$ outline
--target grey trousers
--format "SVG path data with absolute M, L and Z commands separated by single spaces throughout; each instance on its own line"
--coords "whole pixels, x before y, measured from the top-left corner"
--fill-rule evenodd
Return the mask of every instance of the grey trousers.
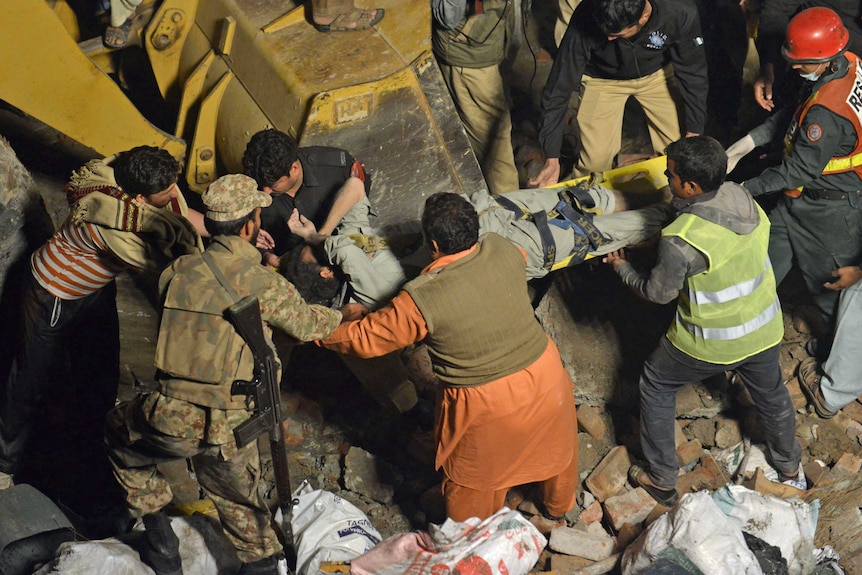
M 698 382 L 728 370 L 735 370 L 746 386 L 754 402 L 762 423 L 771 464 L 783 474 L 796 475 L 801 457 L 801 447 L 795 438 L 795 414 L 789 394 L 783 384 L 779 362 L 779 346 L 777 345 L 737 363 L 726 365 L 714 364 L 698 360 L 684 353 L 671 344 L 667 337 L 663 337 L 658 347 L 646 361 L 640 380 L 641 447 L 650 467 L 650 479 L 661 489 L 670 489 L 675 486 L 679 467 L 677 462 L 674 438 L 675 394 L 685 384 Z
M 862 396 L 862 360 L 860 360 L 860 349 L 862 349 L 862 280 L 839 292 L 840 296 L 833 343 L 829 356 L 823 367 L 824 374 L 820 383 L 827 410 L 837 411 Z

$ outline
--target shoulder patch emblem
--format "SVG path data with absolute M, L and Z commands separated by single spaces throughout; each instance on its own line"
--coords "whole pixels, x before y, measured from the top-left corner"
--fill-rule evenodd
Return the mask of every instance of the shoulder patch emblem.
M 647 48 L 659 50 L 663 49 L 667 40 L 667 35 L 660 31 L 655 31 L 649 34 Z
M 822 138 L 823 134 L 823 130 L 819 124 L 811 124 L 807 130 L 807 136 L 810 141 L 815 142 Z

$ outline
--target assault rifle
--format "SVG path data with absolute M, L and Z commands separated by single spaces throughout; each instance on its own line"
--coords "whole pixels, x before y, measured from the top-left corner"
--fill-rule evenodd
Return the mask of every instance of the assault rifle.
M 252 351 L 254 359 L 254 373 L 252 381 L 235 380 L 231 387 L 231 395 L 247 395 L 247 405 L 253 406 L 255 414 L 250 418 L 233 430 L 238 446 L 241 448 L 265 433 L 269 434 L 270 445 L 273 463 L 278 502 L 283 518 L 283 530 L 288 547 L 293 545 L 290 522 L 292 503 L 292 492 L 282 426 L 280 395 L 280 386 L 277 377 L 276 358 L 273 350 L 267 343 L 264 333 L 258 298 L 252 295 L 246 297 L 228 309 L 227 314 L 237 331 Z

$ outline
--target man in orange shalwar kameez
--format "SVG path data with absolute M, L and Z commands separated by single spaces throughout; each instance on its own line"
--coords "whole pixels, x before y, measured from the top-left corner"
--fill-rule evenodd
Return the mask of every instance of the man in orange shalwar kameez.
M 440 386 L 436 418 L 436 466 L 444 471 L 443 491 L 449 517 L 459 522 L 471 517 L 487 518 L 503 506 L 509 487 L 535 482 L 540 482 L 538 506 L 546 518 L 559 521 L 574 506 L 577 481 L 577 424 L 572 382 L 562 364 L 558 349 L 535 319 L 527 291 L 524 252 L 493 232 L 478 238 L 478 216 L 469 202 L 458 194 L 446 193 L 429 196 L 422 219 L 423 232 L 434 261 L 386 306 L 358 321 L 345 323 L 319 344 L 339 352 L 366 357 L 380 356 L 419 341 L 426 342 Z

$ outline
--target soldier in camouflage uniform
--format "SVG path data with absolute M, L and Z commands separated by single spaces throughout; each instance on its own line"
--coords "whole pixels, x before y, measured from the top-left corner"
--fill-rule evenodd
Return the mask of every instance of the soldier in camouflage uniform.
M 243 563 L 240 574 L 275 573 L 282 548 L 270 523 L 271 517 L 261 493 L 259 455 L 256 441 L 238 449 L 232 430 L 251 416 L 242 396 L 230 396 L 231 382 L 253 378 L 252 353 L 224 316 L 224 310 L 250 293 L 259 297 L 267 337 L 275 327 L 302 342 L 326 337 L 355 307 L 341 313 L 323 306 L 306 304 L 292 285 L 276 272 L 259 265 L 260 255 L 253 245 L 260 226 L 260 208 L 271 205 L 271 196 L 259 191 L 254 180 L 242 175 L 230 175 L 217 179 L 202 196 L 207 209 L 205 223 L 214 239 L 205 253 L 179 258 L 161 276 L 159 286 L 163 307 L 156 353 L 157 390 L 117 407 L 108 417 L 107 440 L 116 478 L 126 492 L 126 500 L 133 513 L 141 515 L 147 534 L 140 556 L 160 575 L 182 573 L 177 540 L 162 509 L 172 501 L 171 487 L 156 467 L 158 463 L 187 458 L 192 460 L 199 484 L 215 505 L 222 524 Z

